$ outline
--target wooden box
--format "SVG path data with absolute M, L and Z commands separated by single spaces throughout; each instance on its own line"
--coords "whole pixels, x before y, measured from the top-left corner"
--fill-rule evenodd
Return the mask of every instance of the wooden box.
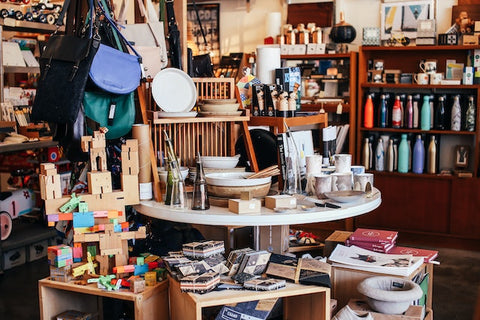
M 347 231 L 342 231 L 336 230 L 329 236 L 325 239 L 324 256 L 328 257 L 338 244 L 345 244 L 346 240 L 349 238 L 352 233 L 353 232 Z
M 432 302 L 433 264 L 424 264 L 407 277 L 382 274 L 373 272 L 351 269 L 347 267 L 332 266 L 332 272 L 331 276 L 332 284 L 332 297 L 338 301 L 338 308 L 340 309 L 347 305 L 350 299 L 363 299 L 364 297 L 358 292 L 357 287 L 360 282 L 369 277 L 378 276 L 392 276 L 411 280 L 414 276 L 420 272 L 429 272 L 429 280 L 427 296 L 426 307 L 431 308 L 432 306 Z
M 229 211 L 239 214 L 249 214 L 260 213 L 261 209 L 261 200 L 257 199 L 246 200 L 236 199 L 229 199 L 228 203 L 228 207 Z
M 296 208 L 297 204 L 296 198 L 292 196 L 286 195 L 275 195 L 273 196 L 266 196 L 265 199 L 265 207 L 270 209 L 279 208 Z

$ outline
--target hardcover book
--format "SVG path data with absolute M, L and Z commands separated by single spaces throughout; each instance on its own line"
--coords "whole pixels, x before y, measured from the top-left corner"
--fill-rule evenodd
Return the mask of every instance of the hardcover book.
M 209 241 L 201 241 L 184 244 L 182 250 L 184 255 L 189 257 L 198 258 L 202 259 L 214 255 L 224 253 L 224 241 L 215 241 L 211 240 Z
M 331 272 L 331 265 L 325 262 L 320 261 L 316 259 L 306 258 L 300 258 L 298 264 L 296 272 L 295 282 L 300 284 L 321 286 L 331 288 L 331 282 L 330 278 Z
M 282 279 L 270 279 L 261 278 L 257 279 L 252 279 L 247 281 L 243 283 L 244 288 L 251 290 L 260 291 L 267 291 L 276 290 L 282 288 L 286 286 L 286 281 Z
M 245 253 L 251 252 L 255 251 L 253 249 L 249 248 L 243 248 L 241 249 L 231 250 L 227 259 L 226 266 L 229 270 L 228 275 L 231 276 L 235 275 L 237 272 L 241 262 Z
M 286 279 L 295 282 L 296 270 L 298 262 L 297 258 L 278 254 L 272 254 L 266 272 L 267 275 L 272 277 Z
M 244 255 L 241 263 L 239 268 L 237 272 L 241 272 L 255 275 L 259 275 L 265 272 L 268 264 L 271 253 L 264 250 L 260 251 L 249 252 Z
M 384 253 L 388 253 L 394 246 L 396 244 L 392 243 L 378 243 L 374 242 L 358 241 L 352 241 L 348 239 L 347 240 L 345 245 L 350 246 L 354 245 L 358 247 L 376 252 Z
M 398 232 L 396 231 L 369 229 L 357 228 L 348 239 L 351 241 L 373 242 L 376 243 L 394 243 L 398 236 Z
M 411 254 L 399 255 L 378 253 L 368 250 L 360 248 L 355 246 L 347 247 L 339 244 L 332 253 L 328 259 L 332 262 L 332 266 L 335 266 L 365 271 L 404 276 L 408 276 L 424 263 L 423 257 L 413 257 Z
M 434 260 L 438 255 L 438 251 L 434 250 L 423 249 L 408 247 L 395 246 L 388 252 L 391 254 L 411 254 L 412 256 L 419 257 L 423 257 L 425 263 L 428 263 Z

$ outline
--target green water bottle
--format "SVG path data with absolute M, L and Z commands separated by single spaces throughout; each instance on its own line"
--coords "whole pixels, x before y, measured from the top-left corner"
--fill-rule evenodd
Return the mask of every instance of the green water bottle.
M 425 95 L 423 99 L 424 99 L 421 110 L 421 129 L 424 130 L 430 130 L 431 126 L 431 118 L 430 109 L 429 96 Z
M 401 137 L 401 141 L 399 145 L 398 156 L 398 172 L 402 173 L 406 173 L 408 172 L 409 164 L 409 148 L 406 134 L 402 134 Z

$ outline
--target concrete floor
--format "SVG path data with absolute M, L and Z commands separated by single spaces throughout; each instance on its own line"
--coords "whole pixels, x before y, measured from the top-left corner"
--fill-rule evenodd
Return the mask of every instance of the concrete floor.
M 439 256 L 437 260 L 441 263 L 434 268 L 434 320 L 473 320 L 475 308 L 477 303 L 477 297 L 480 287 L 480 252 L 450 249 L 439 249 Z M 39 309 L 37 281 L 47 276 L 49 272 L 47 260 L 44 258 L 6 271 L 0 277 L 0 319 L 30 320 L 39 318 Z

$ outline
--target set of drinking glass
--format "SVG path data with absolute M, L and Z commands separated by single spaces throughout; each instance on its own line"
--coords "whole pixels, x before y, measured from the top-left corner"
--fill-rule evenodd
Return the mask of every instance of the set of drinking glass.
M 308 194 L 314 194 L 320 199 L 326 199 L 325 193 L 335 191 L 344 191 L 351 190 L 366 191 L 368 182 L 373 189 L 374 173 L 365 173 L 365 166 L 356 165 L 352 165 L 352 154 L 336 154 L 334 157 L 334 166 L 326 166 L 322 165 L 322 155 L 312 155 L 306 157 L 306 167 L 307 183 L 306 190 Z

